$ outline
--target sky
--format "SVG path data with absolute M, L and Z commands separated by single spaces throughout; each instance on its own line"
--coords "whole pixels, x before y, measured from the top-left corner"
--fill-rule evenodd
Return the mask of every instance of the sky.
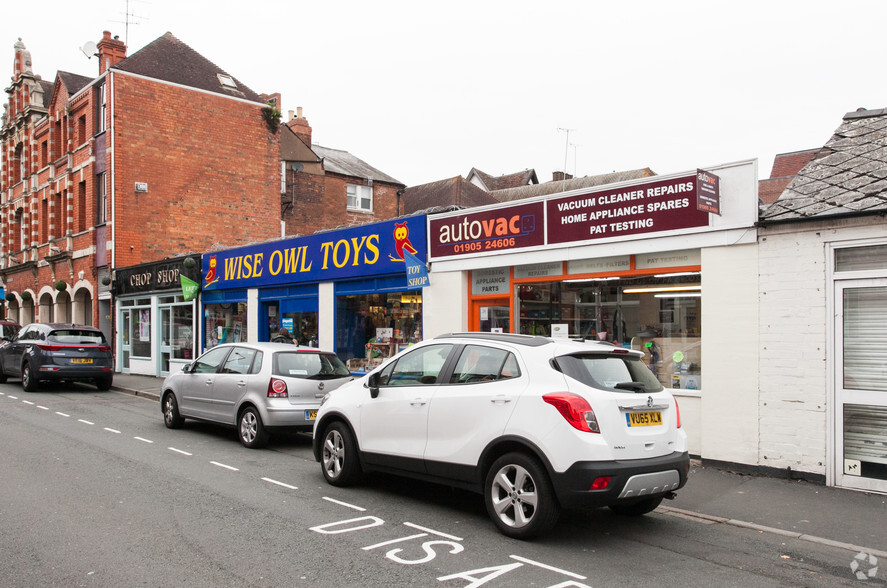
M 757 158 L 759 178 L 768 178 L 776 154 L 822 147 L 850 110 L 887 108 L 887 79 L 882 66 L 887 48 L 883 35 L 887 4 L 882 0 L 746 0 L 742 2 L 661 0 L 535 0 L 364 1 L 92 0 L 82 4 L 45 0 L 37 5 L 19 1 L 4 7 L 0 30 L 0 62 L 12 76 L 14 44 L 20 37 L 31 55 L 34 72 L 52 81 L 58 70 L 97 77 L 97 58 L 88 59 L 79 49 L 88 41 L 99 42 L 105 29 L 127 42 L 129 55 L 168 32 L 258 93 L 281 93 L 283 116 L 300 106 L 313 130 L 313 143 L 347 151 L 409 187 L 469 173 L 473 167 L 495 176 L 533 168 L 543 183 L 557 170 L 581 176 L 648 167 L 660 175 Z

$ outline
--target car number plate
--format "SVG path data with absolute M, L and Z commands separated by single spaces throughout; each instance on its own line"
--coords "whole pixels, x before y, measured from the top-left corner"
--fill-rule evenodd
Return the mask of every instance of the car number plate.
M 647 426 L 662 425 L 661 412 L 657 411 L 655 412 L 630 412 L 626 413 L 626 422 L 628 427 Z
M 91 358 L 72 358 L 71 361 L 72 364 L 91 364 L 93 363 L 93 359 Z
M 305 413 L 305 419 L 308 420 L 316 420 L 318 410 L 317 412 L 316 408 L 315 410 L 306 410 Z

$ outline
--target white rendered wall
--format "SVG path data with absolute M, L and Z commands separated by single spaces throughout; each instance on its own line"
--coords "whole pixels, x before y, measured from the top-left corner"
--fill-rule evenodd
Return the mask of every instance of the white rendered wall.
M 463 332 L 467 330 L 469 312 L 468 301 L 468 287 L 467 272 L 459 271 L 430 273 L 430 285 L 423 289 L 423 339 L 430 339 L 444 333 L 455 332 Z
M 324 350 L 335 351 L 334 347 L 335 335 L 335 284 L 331 282 L 327 282 L 318 284 L 318 347 Z
M 702 248 L 702 365 L 703 375 L 701 424 L 702 458 L 755 465 L 758 461 L 758 441 L 760 432 L 758 394 L 758 265 L 757 244 Z

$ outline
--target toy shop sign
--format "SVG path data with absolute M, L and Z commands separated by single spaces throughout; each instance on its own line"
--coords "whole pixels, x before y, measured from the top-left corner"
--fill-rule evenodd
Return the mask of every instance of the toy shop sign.
M 547 244 L 568 244 L 593 240 L 708 226 L 710 213 L 720 214 L 718 177 L 698 169 L 696 173 L 665 179 L 656 179 L 640 184 L 564 197 L 553 197 L 544 201 L 431 220 L 429 224 L 430 259 L 497 250 L 511 250 Z
M 422 215 L 403 219 L 368 225 L 207 254 L 203 256 L 203 287 L 204 291 L 274 285 L 289 283 L 329 281 L 338 279 L 400 273 L 407 277 L 407 263 L 404 256 L 411 254 L 423 265 L 426 257 L 426 217 Z

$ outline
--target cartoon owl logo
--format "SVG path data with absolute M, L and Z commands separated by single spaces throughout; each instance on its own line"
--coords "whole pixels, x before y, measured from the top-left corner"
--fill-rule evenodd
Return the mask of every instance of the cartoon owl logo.
M 393 234 L 395 242 L 395 247 L 398 257 L 396 257 L 389 255 L 389 258 L 393 261 L 404 261 L 404 250 L 416 255 L 417 251 L 411 243 L 409 239 L 409 231 L 406 220 L 402 223 L 396 223 Z
M 206 283 L 206 287 L 219 280 L 216 274 L 217 263 L 216 256 L 211 256 L 209 260 L 209 269 L 205 277 Z

